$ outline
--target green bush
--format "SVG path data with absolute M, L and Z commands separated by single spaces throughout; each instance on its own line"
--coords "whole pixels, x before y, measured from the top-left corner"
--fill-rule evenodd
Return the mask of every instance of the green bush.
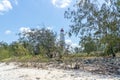
M 9 51 L 10 50 L 0 49 L 0 60 L 11 57 L 12 56 Z

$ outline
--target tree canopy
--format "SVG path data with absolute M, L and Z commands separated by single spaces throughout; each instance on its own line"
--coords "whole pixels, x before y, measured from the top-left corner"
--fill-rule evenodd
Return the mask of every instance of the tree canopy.
M 119 3 L 120 1 L 118 0 L 104 0 L 104 4 L 103 2 L 100 6 L 99 4 L 99 0 L 81 0 L 79 1 L 74 5 L 73 9 L 70 9 L 70 8 L 66 11 L 65 12 L 65 18 L 69 19 L 71 21 L 70 30 L 70 34 L 74 34 L 80 37 L 80 40 L 82 40 L 86 37 L 90 35 L 93 40 L 98 40 L 101 44 L 110 45 L 108 44 L 113 44 L 115 45 L 111 45 L 113 49 L 116 45 L 116 44 L 120 42 L 119 40 L 120 36 L 120 21 L 119 23 L 120 19 L 120 12 Z
M 44 49 L 45 50 L 45 54 L 49 57 L 50 57 L 50 53 L 51 53 L 55 46 L 56 38 L 56 33 L 55 33 L 52 31 L 48 29 L 43 28 L 41 29 L 31 29 L 31 30 L 27 32 L 23 32 L 19 34 L 20 38 L 19 41 L 24 44 L 25 47 L 29 47 L 27 48 L 31 51 L 29 52 L 32 52 L 36 55 L 40 53 L 42 54 L 41 51 L 43 51 L 39 49 Z

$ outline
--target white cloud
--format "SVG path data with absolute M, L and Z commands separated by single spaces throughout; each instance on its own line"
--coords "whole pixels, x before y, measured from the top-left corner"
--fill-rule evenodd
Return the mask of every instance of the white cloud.
M 77 46 L 77 48 L 81 48 L 80 45 L 76 44 L 78 43 L 73 43 L 70 39 L 66 39 L 68 40 L 65 40 L 65 42 L 67 46 L 65 47 L 67 47 L 69 51 L 74 52 L 76 52 L 74 50 Z
M 65 43 L 73 48 L 77 47 L 81 47 L 76 43 L 74 43 L 69 39 L 68 39 L 64 41 L 66 42 Z
M 30 32 L 31 31 L 29 27 L 22 27 L 18 30 L 20 30 L 20 32 Z
M 0 13 L 6 12 L 12 9 L 13 8 L 10 1 L 8 0 L 0 0 Z
M 52 0 L 52 4 L 57 7 L 60 8 L 64 8 L 70 5 L 71 1 L 72 0 Z
M 73 48 L 78 47 L 79 48 L 80 47 L 77 43 L 73 43 L 72 46 Z
M 48 30 L 53 30 L 53 27 L 47 27 Z
M 13 33 L 9 30 L 6 30 L 5 33 L 7 35 Z
M 71 45 L 72 43 L 72 41 L 68 39 L 66 41 L 65 39 L 65 43 L 68 45 Z

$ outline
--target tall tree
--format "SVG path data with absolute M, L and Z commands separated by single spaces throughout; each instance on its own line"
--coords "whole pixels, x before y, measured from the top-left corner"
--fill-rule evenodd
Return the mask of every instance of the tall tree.
M 25 43 L 26 42 L 31 45 L 29 46 L 32 46 L 32 50 L 35 55 L 39 54 L 42 50 L 39 49 L 43 48 L 45 48 L 43 49 L 47 51 L 45 51 L 46 53 L 45 54 L 49 57 L 51 57 L 52 53 L 51 55 L 51 50 L 52 52 L 55 46 L 56 36 L 56 34 L 54 32 L 48 29 L 43 28 L 41 29 L 32 29 L 28 32 L 24 32 L 20 33 L 20 41 Z
M 89 35 L 93 36 L 91 37 L 98 40 L 101 41 L 99 42 L 109 45 L 107 44 L 111 44 L 111 42 L 116 43 L 112 41 L 118 39 L 120 36 L 120 26 L 119 28 L 120 24 L 120 16 L 119 7 L 117 6 L 118 0 L 104 0 L 104 3 L 102 5 L 98 5 L 99 1 L 100 0 L 80 0 L 80 1 L 78 0 L 77 5 L 76 3 L 73 9 L 69 9 L 66 11 L 65 12 L 65 18 L 70 19 L 70 20 L 72 24 L 70 26 L 71 30 L 70 28 L 70 34 L 72 33 L 77 35 L 81 38 L 83 38 Z M 117 36 L 115 37 L 114 38 L 117 38 L 113 40 L 113 36 Z M 115 46 L 112 45 L 112 50 Z M 115 55 L 114 52 L 113 55 Z

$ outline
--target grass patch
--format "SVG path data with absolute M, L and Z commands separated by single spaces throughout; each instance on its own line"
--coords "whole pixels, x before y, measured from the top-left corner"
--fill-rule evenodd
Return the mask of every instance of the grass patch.
M 25 55 L 23 56 L 14 56 L 7 58 L 1 59 L 2 62 L 49 62 L 50 60 L 50 59 L 41 55 L 34 56 L 32 55 Z
M 3 52 L 5 53 L 0 53 L 0 61 L 5 62 L 48 62 L 57 60 L 53 58 L 52 59 L 47 57 L 46 56 L 41 54 L 37 55 L 32 55 L 30 54 L 18 56 L 9 55 L 8 52 Z M 98 55 L 99 54 L 95 55 L 97 54 L 93 52 L 94 53 L 89 54 L 89 55 L 86 53 L 71 54 L 66 54 L 61 56 L 63 57 L 59 60 L 66 61 L 68 61 L 81 58 L 82 59 L 88 59 L 102 57 L 106 57 L 100 54 Z M 118 53 L 117 52 L 116 57 L 120 57 L 120 53 Z

